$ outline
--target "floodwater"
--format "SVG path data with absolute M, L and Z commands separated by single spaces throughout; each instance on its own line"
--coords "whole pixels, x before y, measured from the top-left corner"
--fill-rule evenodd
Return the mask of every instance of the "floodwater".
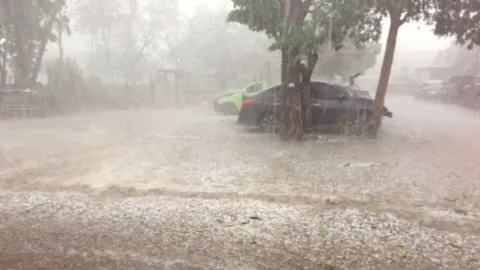
M 480 166 L 480 117 L 477 113 L 453 106 L 426 103 L 406 97 L 393 97 L 386 103 L 394 113 L 394 119 L 385 119 L 378 141 L 340 136 L 320 136 L 318 140 L 301 143 L 280 142 L 269 135 L 250 132 L 237 125 L 234 117 L 219 116 L 206 107 L 161 110 L 115 111 L 45 119 L 23 120 L 6 120 L 0 123 L 0 265 L 14 269 L 228 269 L 348 269 L 356 268 L 411 269 L 473 269 L 480 267 Z

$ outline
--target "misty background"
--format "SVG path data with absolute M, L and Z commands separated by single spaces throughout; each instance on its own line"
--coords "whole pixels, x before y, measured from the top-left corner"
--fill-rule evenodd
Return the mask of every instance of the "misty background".
M 271 42 L 263 34 L 251 32 L 244 26 L 224 22 L 225 17 L 231 7 L 231 2 L 226 0 L 197 1 L 191 0 L 179 0 L 177 7 L 173 1 L 158 1 L 140 0 L 137 16 L 128 18 L 138 27 L 134 30 L 133 42 L 129 41 L 132 36 L 122 28 L 122 20 L 114 19 L 109 22 L 108 16 L 102 16 L 101 11 L 89 13 L 88 9 L 95 6 L 87 1 L 69 1 L 67 14 L 71 19 L 70 25 L 72 29 L 71 35 L 63 38 L 65 56 L 76 60 L 79 66 L 87 76 L 100 76 L 102 80 L 123 83 L 135 72 L 135 84 L 147 80 L 156 74 L 156 70 L 165 68 L 186 70 L 199 75 L 219 75 L 216 84 L 220 87 L 239 87 L 258 77 L 265 77 L 267 61 L 274 69 L 279 60 L 278 53 L 268 53 L 267 49 Z M 437 65 L 452 65 L 456 55 L 465 50 L 452 46 L 453 40 L 435 37 L 430 27 L 422 23 L 411 23 L 401 27 L 397 42 L 397 49 L 393 67 L 392 82 L 406 73 L 411 73 L 418 67 Z M 384 31 L 380 43 L 382 50 L 375 55 L 376 60 L 373 66 L 368 68 L 364 78 L 378 78 L 383 54 L 383 46 L 388 31 Z M 44 63 L 52 62 L 58 57 L 59 49 L 57 43 L 49 43 Z M 140 60 L 136 71 L 129 70 L 131 65 L 125 54 L 138 54 Z M 104 43 L 104 29 L 113 23 L 110 44 Z M 122 0 L 98 1 L 97 5 L 103 5 L 108 8 L 104 13 L 114 13 L 114 9 L 108 9 L 109 4 Z M 111 50 L 112 71 L 107 67 L 105 50 Z M 150 16 L 154 14 L 165 14 L 160 19 Z M 45 71 L 39 79 L 45 83 L 46 77 Z M 443 56 L 446 51 L 450 51 L 449 60 Z M 87 26 L 89 21 L 95 22 L 96 26 Z M 143 39 L 148 36 L 149 40 L 146 45 Z M 388 20 L 383 25 L 388 30 Z M 98 28 L 90 31 L 89 27 Z M 321 61 L 316 66 L 323 65 Z

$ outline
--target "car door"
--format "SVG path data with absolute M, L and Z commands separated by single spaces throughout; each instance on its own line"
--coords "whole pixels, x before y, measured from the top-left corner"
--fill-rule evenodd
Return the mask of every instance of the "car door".
M 281 87 L 282 86 L 276 86 L 263 91 L 254 96 L 256 111 L 256 113 L 260 116 L 264 114 L 265 113 L 274 113 L 278 116 L 281 111 L 281 104 L 279 99 L 278 101 L 278 92 L 280 91 Z
M 325 99 L 325 89 L 328 85 L 324 83 L 314 82 L 316 83 L 312 83 L 311 94 L 311 107 L 312 121 L 312 125 L 317 126 L 324 125 L 328 124 L 327 119 L 327 107 L 328 109 L 327 103 Z
M 312 121 L 314 125 L 333 125 L 339 122 L 345 113 L 348 109 L 350 103 L 349 100 L 340 100 L 339 97 L 342 96 L 349 97 L 348 93 L 343 87 L 335 85 L 324 83 L 315 83 L 312 88 Z
M 331 85 L 331 91 L 327 97 L 329 101 L 328 103 L 329 109 L 329 122 L 332 124 L 336 124 L 341 121 L 345 121 L 345 118 L 350 116 L 351 113 L 355 113 L 355 101 L 353 97 L 343 86 L 337 85 Z

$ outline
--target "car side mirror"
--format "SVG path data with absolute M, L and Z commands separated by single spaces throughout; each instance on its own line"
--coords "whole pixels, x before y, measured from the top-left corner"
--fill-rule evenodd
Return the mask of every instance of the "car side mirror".
M 343 94 L 342 94 L 338 96 L 337 100 L 340 102 L 342 102 L 348 100 L 349 98 L 347 95 Z

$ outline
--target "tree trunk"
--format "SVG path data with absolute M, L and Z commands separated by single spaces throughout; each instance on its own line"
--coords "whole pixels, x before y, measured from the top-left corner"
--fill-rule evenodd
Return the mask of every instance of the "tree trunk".
M 301 78 L 300 73 L 301 75 L 300 63 L 295 59 L 298 59 L 298 50 L 291 48 L 286 55 L 287 57 L 285 75 L 284 73 L 286 84 L 283 84 L 281 98 L 281 120 L 279 128 L 279 134 L 282 139 L 287 140 L 303 140 L 305 132 L 304 131 L 304 117 L 302 89 Z
M 378 130 L 381 126 L 383 115 L 383 111 L 386 93 L 388 87 L 396 46 L 396 42 L 399 29 L 401 25 L 400 16 L 400 11 L 396 17 L 396 14 L 390 14 L 390 24 L 385 52 L 380 75 L 379 81 L 376 92 L 374 103 L 374 114 L 373 114 L 370 122 L 373 128 L 369 129 L 369 136 L 376 137 Z
M 303 140 L 305 137 L 305 111 L 304 107 L 305 103 L 304 94 L 304 88 L 302 72 L 302 64 L 299 59 L 300 53 L 299 48 L 293 47 L 283 48 L 282 49 L 282 91 L 280 91 L 281 109 L 280 119 L 278 129 L 279 134 L 282 139 L 289 140 Z M 283 20 L 288 27 L 287 28 L 292 28 L 297 29 L 301 27 L 307 14 L 309 8 L 311 4 L 310 0 L 303 1 L 299 0 L 283 0 L 281 8 L 283 15 Z M 282 35 L 287 35 L 290 33 L 282 33 Z
M 112 59 L 111 53 L 112 35 L 112 30 L 110 25 L 109 25 L 107 34 L 106 49 L 107 59 L 109 70 L 110 71 L 109 74 L 111 81 L 112 84 L 114 84 L 115 80 L 115 78 L 113 70 Z
M 282 85 L 286 85 L 288 84 L 287 79 L 288 81 L 288 50 L 284 48 L 281 51 L 281 83 Z
M 59 57 L 60 60 L 63 64 L 64 59 L 64 55 L 63 42 L 63 29 L 60 29 L 58 35 L 58 41 Z
M 0 87 L 5 85 L 7 80 L 7 72 L 8 74 L 7 67 L 8 63 L 7 62 L 8 58 L 7 46 L 9 38 L 8 36 L 7 25 L 6 16 L 4 12 L 5 11 L 0 11 L 0 18 L 1 16 L 0 27 L 1 25 L 0 31 L 1 37 L 6 39 L 5 44 L 0 44 L 3 48 L 1 55 L 0 72 Z M 0 7 L 3 9 L 2 4 L 0 4 Z
M 59 6 L 58 6 L 52 10 L 48 21 L 44 29 L 43 30 L 44 32 L 41 40 L 39 45 L 38 54 L 35 60 L 32 72 L 30 79 L 30 86 L 32 87 L 36 85 L 37 79 L 39 74 L 43 59 L 44 54 L 49 40 L 48 38 L 53 28 L 55 21 L 55 17 L 58 13 L 61 7 Z
M 0 72 L 0 86 L 2 86 L 6 85 L 7 76 L 8 72 L 7 67 L 7 51 L 5 50 L 6 51 L 2 51 L 1 59 Z
M 319 57 L 317 52 L 312 54 L 308 55 L 306 66 L 303 65 L 302 78 L 301 89 L 302 87 L 302 99 L 304 111 L 304 127 L 307 132 L 312 132 L 312 124 L 311 101 L 311 79 L 314 69 Z
M 16 43 L 16 49 L 17 53 L 15 57 L 15 62 L 14 83 L 16 86 L 21 88 L 26 86 L 28 84 L 29 74 L 29 62 L 27 58 L 26 43 L 22 37 L 24 36 L 20 32 L 20 28 L 16 25 L 17 36 Z

